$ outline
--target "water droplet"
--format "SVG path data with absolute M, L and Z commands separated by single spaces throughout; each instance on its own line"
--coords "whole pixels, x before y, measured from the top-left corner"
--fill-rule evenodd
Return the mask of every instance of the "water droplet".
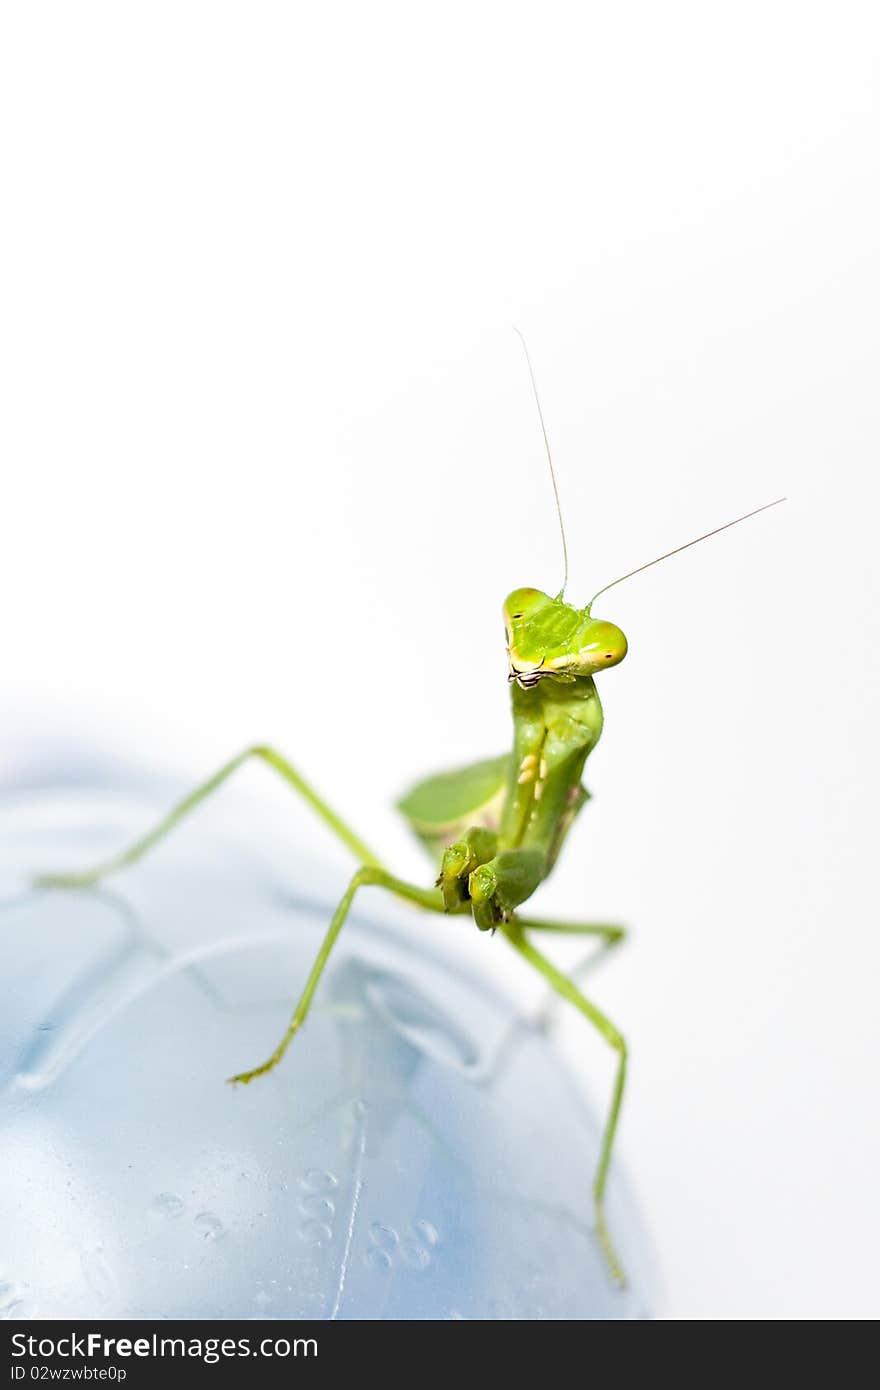
M 332 1239 L 332 1229 L 325 1223 L 315 1220 L 308 1220 L 303 1223 L 300 1229 L 300 1238 L 308 1244 L 318 1246 L 325 1244 Z
M 194 1219 L 194 1224 L 204 1239 L 218 1239 L 224 1232 L 223 1223 L 217 1215 L 211 1212 L 201 1212 Z
M 370 1236 L 375 1245 L 388 1252 L 392 1252 L 399 1243 L 399 1236 L 395 1230 L 374 1221 L 370 1228 Z
M 400 1250 L 401 1257 L 407 1265 L 418 1270 L 425 1270 L 431 1262 L 431 1252 L 415 1240 L 406 1240 L 401 1243 Z
M 332 1200 L 317 1194 L 308 1194 L 302 1198 L 299 1204 L 299 1211 L 303 1216 L 327 1221 L 335 1214 L 335 1206 Z
M 334 1190 L 338 1185 L 338 1178 L 331 1172 L 314 1168 L 306 1171 L 301 1181 L 302 1186 L 312 1192 L 320 1193 Z
M 440 1240 L 440 1236 L 436 1227 L 429 1220 L 422 1218 L 416 1218 L 411 1224 L 411 1228 L 415 1236 L 419 1238 L 431 1247 L 436 1246 Z
M 364 1255 L 364 1261 L 368 1268 L 378 1273 L 385 1273 L 391 1268 L 391 1257 L 386 1251 L 375 1245 L 371 1245 Z
M 183 1199 L 176 1194 L 164 1191 L 155 1197 L 152 1204 L 152 1208 L 157 1214 L 170 1217 L 176 1217 L 181 1215 L 184 1209 Z

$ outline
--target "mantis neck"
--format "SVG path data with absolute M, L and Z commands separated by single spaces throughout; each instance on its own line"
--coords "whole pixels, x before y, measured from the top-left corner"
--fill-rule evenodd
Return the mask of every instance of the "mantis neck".
M 550 872 L 572 821 L 587 795 L 580 783 L 585 762 L 601 733 L 603 720 L 602 709 L 593 679 L 589 675 L 565 683 L 546 677 L 527 690 L 512 684 L 512 708 L 514 727 L 513 757 L 500 829 L 500 847 L 539 849 L 545 856 L 545 875 Z

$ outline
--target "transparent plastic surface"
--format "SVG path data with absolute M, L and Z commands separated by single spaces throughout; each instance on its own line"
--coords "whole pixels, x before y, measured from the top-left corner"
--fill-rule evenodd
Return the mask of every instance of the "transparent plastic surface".
M 345 878 L 326 873 L 326 893 L 297 895 L 297 883 L 315 885 L 316 867 L 287 856 L 281 865 L 203 831 L 197 818 L 140 865 L 96 891 L 34 891 L 26 885 L 35 871 L 89 864 L 149 824 L 158 807 L 70 789 L 4 802 L 0 811 L 0 1148 L 0 1317 L 495 1319 L 630 1318 L 648 1316 L 646 1247 L 618 1173 L 612 1174 L 607 1215 L 630 1279 L 624 1292 L 612 1286 L 591 1230 L 589 1197 L 600 1129 L 543 1030 L 525 1020 L 492 980 L 464 974 L 454 955 L 419 942 L 419 916 L 385 909 L 385 897 L 374 893 L 342 933 L 306 1025 L 278 1069 L 247 1087 L 225 1086 L 223 1078 L 266 1057 L 283 1029 Z

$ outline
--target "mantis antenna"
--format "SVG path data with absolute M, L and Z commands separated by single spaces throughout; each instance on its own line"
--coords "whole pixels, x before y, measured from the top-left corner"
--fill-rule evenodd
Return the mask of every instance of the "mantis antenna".
M 563 597 L 568 581 L 568 556 L 565 531 L 556 476 L 553 464 L 549 441 L 535 376 L 527 344 L 523 334 L 517 326 L 513 325 L 514 329 L 521 341 L 523 348 L 530 377 L 545 445 L 554 495 L 561 537 L 564 563 L 564 578 L 559 597 Z
M 787 500 L 785 497 L 781 497 L 704 534 L 644 564 L 616 579 L 602 588 L 592 597 L 585 610 L 588 614 L 596 598 L 618 584 L 651 567 L 665 560 L 750 518 Z

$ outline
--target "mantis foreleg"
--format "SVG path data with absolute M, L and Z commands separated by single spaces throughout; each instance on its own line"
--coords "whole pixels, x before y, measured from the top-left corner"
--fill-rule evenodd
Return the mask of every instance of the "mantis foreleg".
M 266 1062 L 253 1069 L 230 1077 L 229 1081 L 246 1083 L 266 1073 L 279 1063 L 293 1037 L 305 1020 L 314 994 L 334 944 L 348 915 L 353 901 L 359 889 L 368 885 L 381 886 L 403 898 L 424 908 L 439 912 L 445 911 L 441 893 L 436 889 L 425 889 L 396 878 L 382 868 L 367 865 L 361 868 L 353 876 L 335 911 L 285 1034 Z
M 604 1198 L 608 1169 L 624 1090 L 627 1061 L 627 1049 L 625 1040 L 608 1018 L 559 970 L 527 940 L 523 932 L 527 922 L 517 919 L 503 925 L 501 929 L 510 943 L 548 982 L 553 990 L 582 1013 L 619 1056 L 611 1103 L 602 1138 L 599 1161 L 594 1179 L 593 1188 L 596 1233 L 614 1278 L 621 1285 L 626 1282 L 623 1271 L 608 1234 L 604 1216 Z
M 248 760 L 255 759 L 264 762 L 281 776 L 311 807 L 318 816 L 363 864 L 381 868 L 381 861 L 350 827 L 330 808 L 310 785 L 284 757 L 269 745 L 255 745 L 246 749 L 226 764 L 182 800 L 146 834 L 121 853 L 86 871 L 42 875 L 36 881 L 42 887 L 85 887 L 94 885 L 107 876 L 136 862 L 167 835 Z

